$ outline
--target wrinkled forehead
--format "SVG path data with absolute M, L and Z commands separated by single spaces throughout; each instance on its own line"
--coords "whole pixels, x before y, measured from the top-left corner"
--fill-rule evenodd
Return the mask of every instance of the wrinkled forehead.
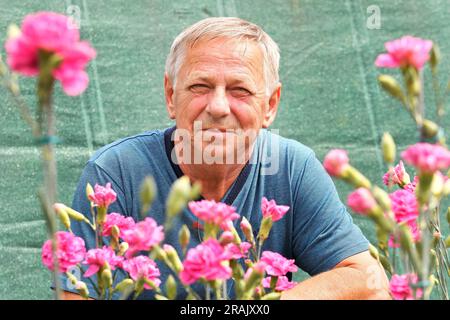
M 185 58 L 182 67 L 184 76 L 197 75 L 200 73 L 206 73 L 213 70 L 213 67 L 245 74 L 249 77 L 259 77 L 263 74 L 264 64 L 262 51 L 260 45 L 254 41 L 245 39 L 240 40 L 221 38 L 197 41 L 192 45 L 187 47 Z

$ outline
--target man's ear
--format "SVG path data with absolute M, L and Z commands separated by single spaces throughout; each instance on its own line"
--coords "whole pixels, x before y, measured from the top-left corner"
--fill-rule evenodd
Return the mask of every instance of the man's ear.
M 174 88 L 171 81 L 168 76 L 165 72 L 164 79 L 164 87 L 166 104 L 166 108 L 169 115 L 170 119 L 175 119 L 175 108 L 173 102 L 173 98 Z
M 278 83 L 272 93 L 269 99 L 269 101 L 266 107 L 266 108 L 262 125 L 263 128 L 268 128 L 272 123 L 275 119 L 277 112 L 281 94 L 282 83 Z

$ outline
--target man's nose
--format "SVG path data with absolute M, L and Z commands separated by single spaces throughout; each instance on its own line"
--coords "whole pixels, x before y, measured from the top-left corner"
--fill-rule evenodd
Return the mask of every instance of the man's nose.
M 207 106 L 206 111 L 214 118 L 220 118 L 226 116 L 230 114 L 230 110 L 229 101 L 228 101 L 225 88 L 221 88 L 219 87 L 214 90 L 210 99 Z

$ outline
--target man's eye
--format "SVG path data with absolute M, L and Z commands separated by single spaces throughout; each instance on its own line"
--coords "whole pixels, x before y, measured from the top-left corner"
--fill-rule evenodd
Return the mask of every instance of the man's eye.
M 208 91 L 209 89 L 209 87 L 207 85 L 203 84 L 195 84 L 191 86 L 190 85 L 189 90 L 195 93 L 203 93 Z
M 235 87 L 237 88 L 232 88 L 231 90 L 233 95 L 245 96 L 253 94 L 250 91 L 244 88 L 240 87 Z

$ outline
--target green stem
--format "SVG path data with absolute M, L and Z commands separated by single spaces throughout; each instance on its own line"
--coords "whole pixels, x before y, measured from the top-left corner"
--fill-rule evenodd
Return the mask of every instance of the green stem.
M 213 286 L 215 293 L 216 300 L 222 300 L 221 289 L 220 291 L 221 287 L 221 286 L 216 283 L 214 283 Z M 226 280 L 223 281 L 226 282 Z
M 55 213 L 53 212 L 53 208 L 50 204 L 48 197 L 42 186 L 38 192 L 38 194 L 41 204 L 42 211 L 44 212 L 44 217 L 46 221 L 48 234 L 51 239 L 52 247 L 52 255 L 53 265 L 52 278 L 55 288 L 54 295 L 55 293 L 55 299 L 59 300 L 61 296 L 61 287 L 59 275 L 59 262 L 57 256 L 57 242 L 56 231 L 57 229 L 56 224 Z
M 228 293 L 227 286 L 227 282 L 228 281 L 224 280 L 222 286 L 223 294 L 222 292 L 223 298 L 224 300 L 228 300 Z
M 205 294 L 206 300 L 211 300 L 210 290 L 210 286 L 208 282 L 206 282 L 205 287 Z
M 436 106 L 436 117 L 437 121 L 436 122 L 438 126 L 440 126 L 444 115 L 444 97 L 441 96 L 440 89 L 439 81 L 438 80 L 436 70 L 432 69 L 432 83 Z

